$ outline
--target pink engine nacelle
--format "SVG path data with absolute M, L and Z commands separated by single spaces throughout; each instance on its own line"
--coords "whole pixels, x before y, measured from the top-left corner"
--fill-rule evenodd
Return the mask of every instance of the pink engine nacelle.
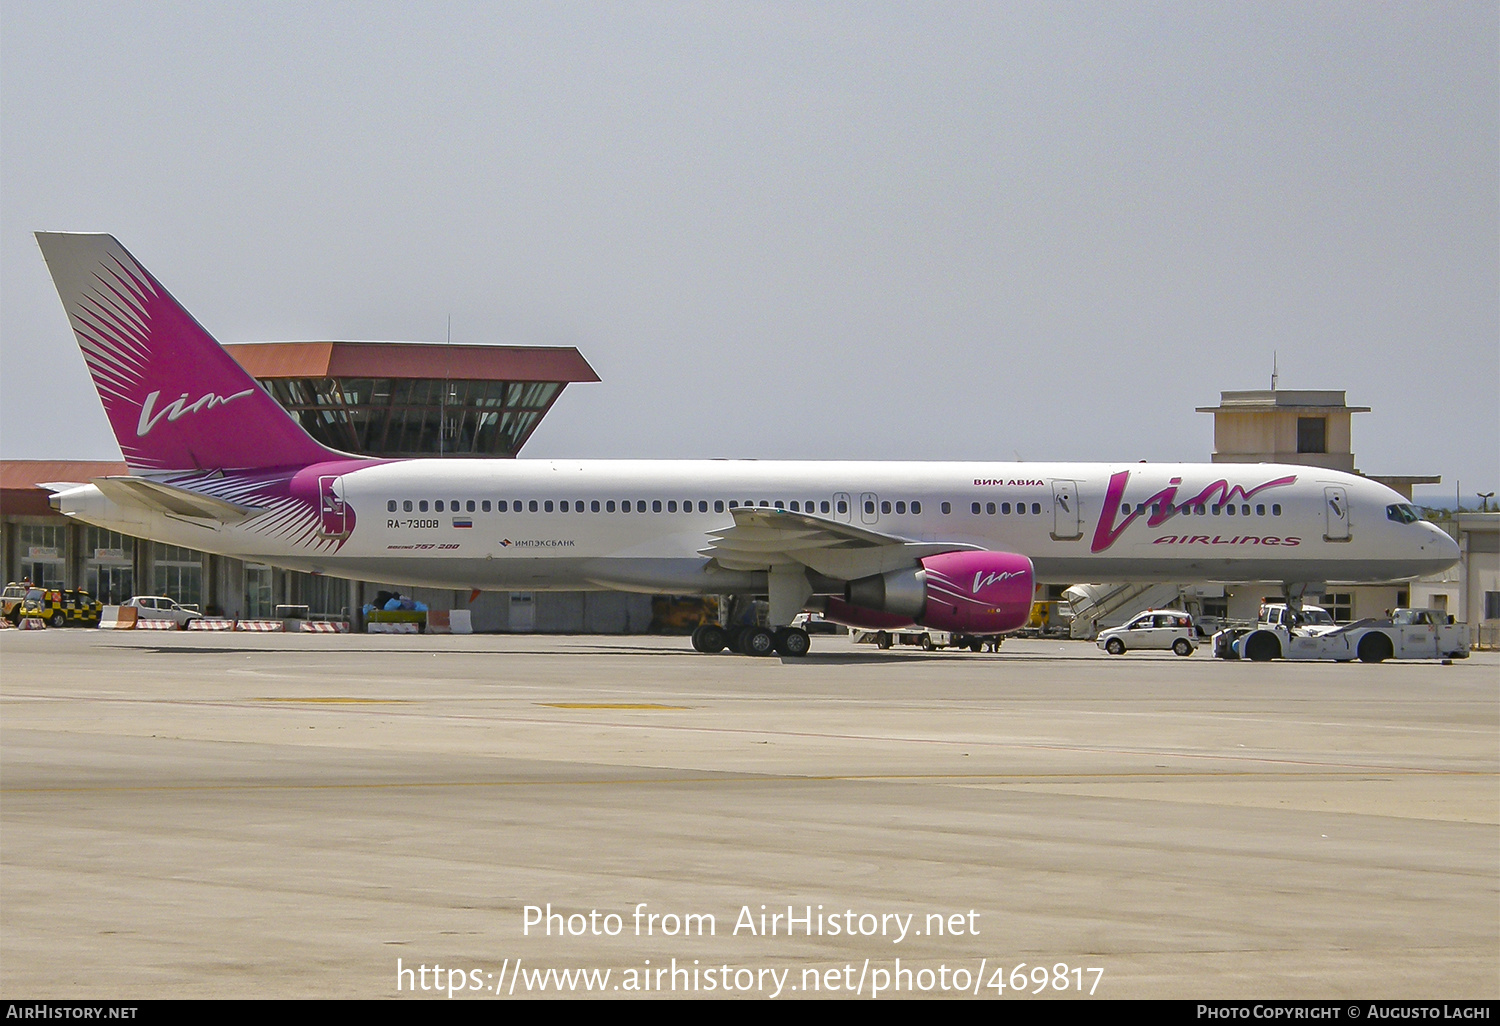
M 920 567 L 897 570 L 849 582 L 843 600 L 828 599 L 825 615 L 831 620 L 866 629 L 892 629 L 915 624 L 939 630 L 978 634 L 997 634 L 1021 628 L 1030 617 L 1034 585 L 1033 566 L 1027 557 L 1014 553 L 961 551 L 922 558 Z

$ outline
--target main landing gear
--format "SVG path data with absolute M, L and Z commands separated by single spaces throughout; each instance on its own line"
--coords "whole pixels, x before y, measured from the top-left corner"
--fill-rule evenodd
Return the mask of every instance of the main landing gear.
M 702 624 L 692 633 L 692 643 L 695 650 L 709 655 L 720 652 L 727 648 L 738 653 L 755 656 L 767 656 L 774 653 L 793 658 L 805 656 L 810 648 L 810 638 L 805 630 L 795 627 L 786 627 L 773 630 L 760 627 L 743 627 L 727 628 L 714 624 Z

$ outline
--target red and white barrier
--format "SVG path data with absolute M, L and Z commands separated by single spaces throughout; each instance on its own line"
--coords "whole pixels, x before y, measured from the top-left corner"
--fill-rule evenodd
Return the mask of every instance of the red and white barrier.
M 102 608 L 99 628 L 117 630 L 134 629 L 137 623 L 138 611 L 135 607 L 124 607 L 116 605 L 107 605 Z
M 236 620 L 214 617 L 205 617 L 192 620 L 188 625 L 188 630 L 213 631 L 229 631 L 235 629 Z
M 348 633 L 349 625 L 343 622 L 313 621 L 302 621 L 301 632 L 324 633 Z
M 46 629 L 45 621 L 39 618 L 33 617 L 23 617 L 17 625 L 20 630 L 42 630 Z
M 427 634 L 472 634 L 471 614 L 469 610 L 461 609 L 457 610 L 429 610 L 427 624 Z
M 138 618 L 134 625 L 135 629 L 146 630 L 176 630 L 180 627 L 175 620 L 165 619 L 144 619 Z
M 234 629 L 238 631 L 263 632 L 283 632 L 285 628 L 282 620 L 238 620 Z

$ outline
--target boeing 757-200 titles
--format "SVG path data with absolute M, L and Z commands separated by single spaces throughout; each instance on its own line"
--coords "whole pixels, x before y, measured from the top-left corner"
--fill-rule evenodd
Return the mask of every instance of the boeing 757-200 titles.
M 1457 561 L 1457 545 L 1390 489 L 1363 477 L 1306 466 L 1219 464 L 1133 464 L 375 459 L 330 450 L 311 438 L 112 236 L 38 233 L 38 241 L 130 472 L 59 490 L 51 501 L 63 514 L 128 535 L 303 571 L 408 585 L 495 590 L 592 590 L 769 596 L 769 629 L 744 630 L 737 639 L 742 652 L 802 655 L 810 642 L 791 621 L 803 608 L 823 608 L 829 618 L 864 627 L 924 626 L 974 635 L 997 635 L 1025 624 L 1037 582 L 1173 581 L 1278 582 L 1292 593 L 1312 583 L 1386 581 L 1438 571 Z M 724 648 L 724 631 L 696 636 L 699 649 Z

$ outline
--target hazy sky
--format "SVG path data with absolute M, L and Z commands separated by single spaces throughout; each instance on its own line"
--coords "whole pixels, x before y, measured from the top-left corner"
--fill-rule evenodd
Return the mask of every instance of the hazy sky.
M 571 387 L 524 451 L 526 456 L 1137 460 L 1207 460 L 1219 390 L 1267 387 L 1275 349 L 1283 388 L 1339 388 L 1373 412 L 1355 417 L 1357 465 L 1369 473 L 1442 473 L 1441 494 L 1495 490 L 1500 470 L 1500 23 L 1495 3 L 590 3 L 0 3 L 0 457 L 117 458 L 118 453 L 32 236 L 34 229 L 110 231 L 219 339 L 442 339 L 451 314 L 455 342 L 577 345 L 604 381 Z

